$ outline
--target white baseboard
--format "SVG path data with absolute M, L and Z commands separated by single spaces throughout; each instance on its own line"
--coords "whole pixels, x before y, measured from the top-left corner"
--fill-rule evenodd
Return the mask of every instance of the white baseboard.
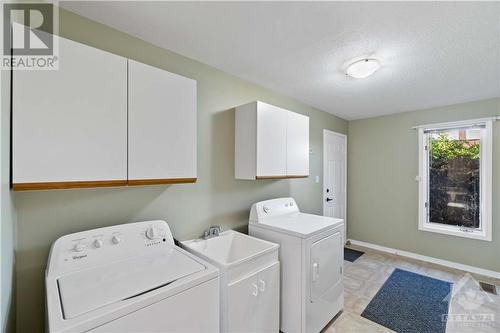
M 500 272 L 485 269 L 473 266 L 466 265 L 450 261 L 427 256 L 405 251 L 387 247 L 365 242 L 351 239 L 351 244 L 370 249 L 414 259 L 428 262 L 448 267 L 465 271 L 494 278 L 500 279 Z

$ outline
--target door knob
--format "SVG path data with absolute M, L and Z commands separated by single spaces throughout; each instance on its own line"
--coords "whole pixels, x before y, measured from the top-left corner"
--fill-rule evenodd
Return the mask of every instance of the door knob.
M 319 276 L 319 263 L 314 263 L 312 268 L 312 281 L 315 282 L 318 280 Z
M 333 201 L 333 198 L 326 198 L 327 203 L 328 202 Z

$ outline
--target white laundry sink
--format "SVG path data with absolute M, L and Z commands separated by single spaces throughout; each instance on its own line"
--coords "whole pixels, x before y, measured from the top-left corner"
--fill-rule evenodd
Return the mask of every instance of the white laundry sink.
M 220 271 L 220 324 L 222 332 L 279 332 L 279 277 L 280 265 L 278 259 L 278 244 L 252 237 L 232 230 L 228 230 L 215 237 L 208 239 L 197 239 L 185 241 L 181 243 L 186 250 L 218 267 Z
M 232 230 L 228 230 L 219 234 L 219 236 L 208 239 L 198 239 L 182 242 L 182 246 L 191 252 L 208 259 L 209 261 L 213 261 L 218 266 L 222 268 L 241 263 L 277 249 L 278 245 L 273 243 L 249 236 Z

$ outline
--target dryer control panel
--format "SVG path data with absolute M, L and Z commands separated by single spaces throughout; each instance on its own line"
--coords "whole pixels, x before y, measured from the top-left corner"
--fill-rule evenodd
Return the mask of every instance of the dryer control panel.
M 282 217 L 287 215 L 299 213 L 300 211 L 294 199 L 292 198 L 278 198 L 275 199 L 258 202 L 252 205 L 250 216 L 250 222 L 254 223 L 258 223 L 264 220 L 271 218 Z
M 62 237 L 55 241 L 51 249 L 47 271 L 53 273 L 55 272 L 64 273 L 96 266 L 119 260 L 150 253 L 153 251 L 160 250 L 164 251 L 174 246 L 173 237 L 168 225 L 165 221 L 157 220 L 117 225 L 70 234 Z

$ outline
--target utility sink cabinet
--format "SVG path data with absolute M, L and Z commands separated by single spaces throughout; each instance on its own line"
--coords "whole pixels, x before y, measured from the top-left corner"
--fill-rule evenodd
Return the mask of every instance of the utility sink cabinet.
M 216 237 L 205 240 L 198 239 L 182 242 L 182 247 L 218 267 L 220 271 L 220 324 L 222 332 L 279 332 L 279 291 L 280 265 L 278 259 L 278 251 L 279 245 L 230 230 Z

